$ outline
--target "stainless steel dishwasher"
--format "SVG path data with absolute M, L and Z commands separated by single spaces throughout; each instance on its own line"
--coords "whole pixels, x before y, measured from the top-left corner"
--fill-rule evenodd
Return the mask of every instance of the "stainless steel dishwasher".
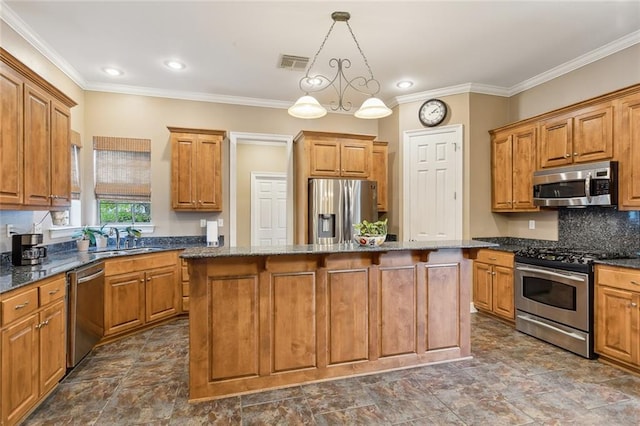
M 67 367 L 71 368 L 76 366 L 94 347 L 104 334 L 104 263 L 100 262 L 68 272 L 68 334 Z

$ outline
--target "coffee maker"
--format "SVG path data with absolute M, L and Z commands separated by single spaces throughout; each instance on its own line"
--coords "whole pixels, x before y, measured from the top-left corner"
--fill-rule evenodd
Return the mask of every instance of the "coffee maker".
M 47 247 L 36 247 L 43 242 L 43 234 L 14 234 L 12 237 L 12 263 L 14 266 L 35 265 L 42 263 L 42 260 L 46 257 L 47 251 Z

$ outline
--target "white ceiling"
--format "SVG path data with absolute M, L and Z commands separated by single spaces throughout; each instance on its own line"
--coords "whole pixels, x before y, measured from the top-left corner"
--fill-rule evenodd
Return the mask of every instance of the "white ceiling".
M 84 89 L 132 93 L 253 105 L 285 107 L 301 95 L 297 82 L 305 73 L 277 68 L 281 53 L 313 57 L 331 24 L 331 13 L 338 10 L 351 12 L 350 24 L 381 87 L 380 97 L 391 105 L 464 84 L 480 92 L 511 95 L 632 45 L 640 42 L 640 1 L 342 1 L 194 1 L 5 1 L 1 4 L 1 18 L 33 44 Z M 364 74 L 362 62 L 344 24 L 338 22 L 317 63 L 317 71 L 325 71 L 330 57 L 348 57 L 353 63 L 349 76 Z M 171 57 L 183 61 L 188 67 L 180 72 L 168 70 L 162 63 Z M 113 66 L 125 71 L 121 77 L 109 77 L 101 69 L 106 66 Z M 402 79 L 414 80 L 414 86 L 407 90 L 398 89 L 395 84 Z M 357 105 L 364 99 L 361 95 L 349 95 Z M 329 98 L 320 96 L 321 103 L 328 103 Z

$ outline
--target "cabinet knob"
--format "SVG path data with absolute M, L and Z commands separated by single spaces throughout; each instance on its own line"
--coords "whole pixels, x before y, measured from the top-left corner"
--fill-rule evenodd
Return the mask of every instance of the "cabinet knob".
M 491 273 L 494 277 L 496 274 L 495 270 L 494 272 Z
M 60 289 L 56 289 L 48 292 L 49 295 L 53 295 L 57 293 L 59 290 Z
M 568 158 L 572 155 L 568 153 L 567 153 L 563 156 L 566 158 Z
M 490 257 L 489 260 L 494 261 L 496 261 L 498 259 L 494 257 Z
M 579 155 L 576 151 L 575 153 L 574 151 L 573 156 L 578 156 Z
M 633 302 L 631 304 L 630 302 L 630 307 L 636 307 L 638 306 L 637 303 Z
M 147 280 L 147 282 L 151 281 L 151 277 L 148 277 Z
M 629 281 L 631 282 L 631 284 L 640 286 L 640 283 L 637 281 L 633 280 Z

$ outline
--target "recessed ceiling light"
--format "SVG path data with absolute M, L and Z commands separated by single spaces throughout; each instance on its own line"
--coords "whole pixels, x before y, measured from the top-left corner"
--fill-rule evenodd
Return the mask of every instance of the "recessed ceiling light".
M 397 87 L 401 89 L 406 89 L 414 85 L 412 81 L 405 80 L 397 83 Z
M 165 60 L 165 65 L 169 68 L 175 70 L 181 70 L 185 68 L 186 68 L 185 64 L 179 61 L 175 60 L 167 60 L 166 62 Z
M 104 70 L 103 71 L 111 76 L 119 76 L 124 74 L 123 71 L 120 70 L 112 67 L 106 67 L 102 69 Z

